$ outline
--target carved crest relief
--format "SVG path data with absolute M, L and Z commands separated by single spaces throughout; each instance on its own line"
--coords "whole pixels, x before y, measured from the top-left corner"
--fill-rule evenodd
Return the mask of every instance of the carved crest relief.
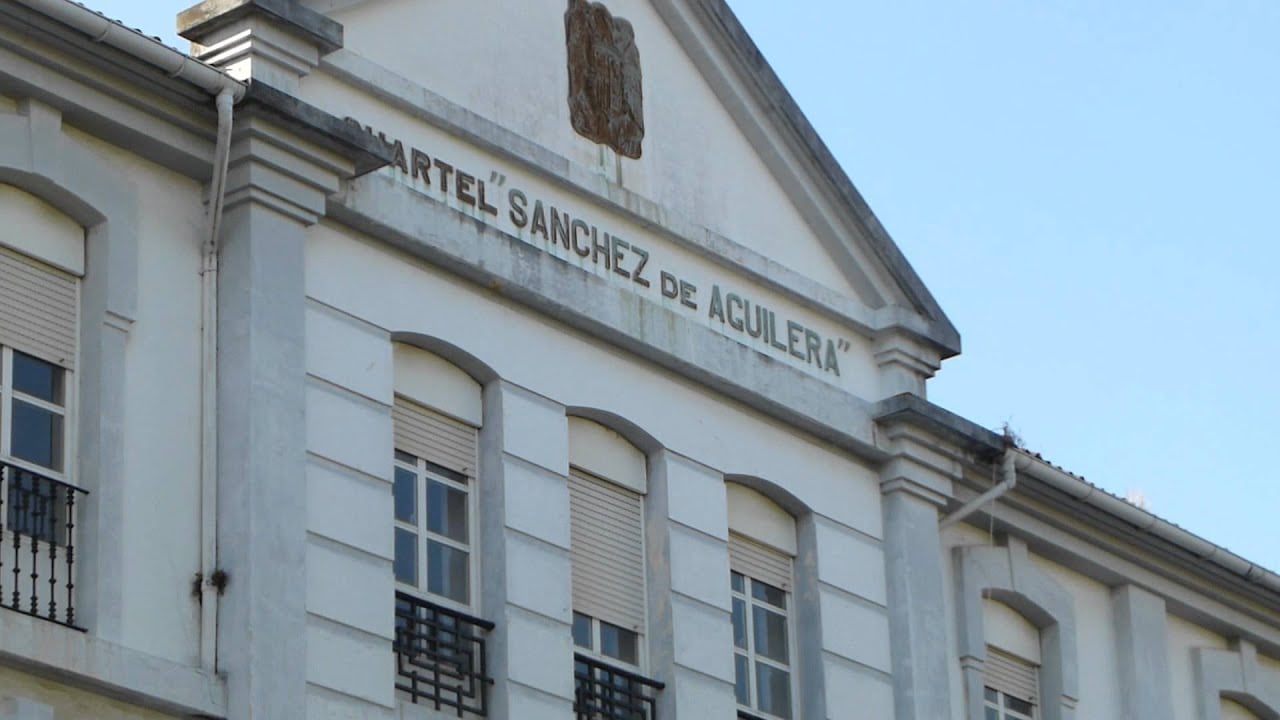
M 631 22 L 613 16 L 603 4 L 586 0 L 570 0 L 565 16 L 568 55 L 569 99 L 572 125 L 579 134 L 593 141 L 610 147 L 623 156 L 636 159 L 641 156 L 644 135 L 643 100 L 640 59 Z

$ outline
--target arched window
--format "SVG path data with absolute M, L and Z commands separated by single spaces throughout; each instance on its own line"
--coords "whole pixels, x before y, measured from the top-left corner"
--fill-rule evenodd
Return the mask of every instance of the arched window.
M 647 490 L 647 467 L 645 455 L 617 433 L 590 420 L 570 417 L 569 435 L 573 625 L 573 638 L 579 652 L 642 671 L 645 663 L 643 638 L 646 618 L 643 516 L 643 497 Z
M 751 714 L 788 720 L 793 716 L 795 685 L 794 608 L 792 590 L 794 582 L 793 564 L 797 549 L 795 519 L 761 493 L 736 483 L 728 483 L 727 488 L 729 527 L 730 578 L 734 643 L 735 689 L 738 705 Z
M 965 720 L 991 720 L 995 718 L 1061 720 L 1073 719 L 1078 698 L 1074 601 L 1069 591 L 1031 561 L 1025 543 L 1016 538 L 1005 538 L 1006 546 L 968 546 L 955 549 L 958 586 L 956 592 L 960 654 L 966 697 Z
M 987 653 L 983 672 L 985 720 L 1033 720 L 1038 717 L 1037 708 L 1040 704 L 1039 677 L 1041 654 L 1039 630 L 1033 624 L 1011 607 L 990 599 L 983 599 L 983 612 L 987 643 Z
M 80 225 L 38 199 L 14 187 L 0 184 L 0 217 L 4 217 L 5 233 L 0 238 L 0 471 L 4 481 L 5 525 L 9 530 L 38 540 L 65 542 L 65 486 L 77 484 L 73 456 L 75 384 L 73 380 L 78 354 L 80 276 L 84 265 L 84 231 Z
M 395 452 L 394 503 L 395 522 L 394 569 L 399 587 L 466 612 L 477 606 L 475 579 L 479 568 L 475 545 L 478 466 L 478 432 L 482 422 L 481 388 L 473 379 L 441 358 L 410 346 L 397 345 L 394 352 L 395 392 L 394 416 Z

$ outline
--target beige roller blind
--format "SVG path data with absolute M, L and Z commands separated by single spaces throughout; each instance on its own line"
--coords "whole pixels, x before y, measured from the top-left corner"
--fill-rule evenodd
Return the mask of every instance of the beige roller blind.
M 792 558 L 776 550 L 767 547 L 735 533 L 730 533 L 729 549 L 731 569 L 739 573 L 781 589 L 790 591 L 792 584 Z
M 575 468 L 570 471 L 571 544 L 573 609 L 601 620 L 637 632 L 643 632 L 645 613 L 645 584 L 642 527 L 642 497 L 635 492 L 591 476 Z
M 984 672 L 984 682 L 985 686 L 1019 699 L 1038 705 L 1038 668 L 1033 665 L 991 646 L 988 646 Z
M 73 371 L 77 347 L 78 283 L 74 277 L 4 248 L 0 248 L 0 343 Z
M 477 476 L 477 466 L 478 432 L 477 428 L 396 396 L 393 414 L 396 449 L 416 456 L 473 478 Z

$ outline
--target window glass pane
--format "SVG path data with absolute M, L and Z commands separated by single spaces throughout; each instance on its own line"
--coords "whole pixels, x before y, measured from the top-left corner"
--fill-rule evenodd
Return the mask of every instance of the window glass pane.
M 755 652 L 760 655 L 784 664 L 789 663 L 789 656 L 786 617 L 756 605 L 753 609 L 753 621 Z
M 62 370 L 54 365 L 16 351 L 13 351 L 13 388 L 17 391 L 36 398 L 60 405 L 63 401 L 62 394 Z
M 415 466 L 416 467 L 418 461 L 417 457 L 405 452 L 396 449 L 395 454 L 395 459 L 400 462 Z
M 601 643 L 600 652 L 604 655 L 634 665 L 638 664 L 638 637 L 637 633 L 601 621 L 600 626 L 600 639 Z
M 756 678 L 759 701 L 757 707 L 760 710 L 782 718 L 791 719 L 790 674 L 762 663 L 756 663 Z
M 1024 714 L 1030 715 L 1032 711 L 1032 703 L 1010 696 L 1006 696 L 1006 708 Z
M 467 499 L 466 493 L 435 481 L 428 481 L 427 517 L 427 526 L 429 531 L 462 543 L 468 543 Z
M 744 580 L 744 576 L 735 572 L 731 572 L 731 587 L 734 591 L 745 594 Z
M 397 581 L 412 585 L 418 585 L 418 543 L 416 534 L 397 528 L 395 532 L 394 569 Z
M 394 496 L 395 518 L 400 521 L 412 524 L 417 524 L 417 499 L 416 495 L 417 483 L 417 478 L 414 472 L 398 467 L 395 469 Z
M 743 649 L 747 649 L 747 636 L 746 603 L 742 600 L 734 597 L 733 602 L 733 622 L 734 642 L 736 647 Z
M 984 690 L 984 694 L 985 700 L 998 704 L 999 700 L 999 695 L 997 691 L 987 686 Z
M 782 590 L 757 580 L 752 580 L 752 594 L 755 599 L 764 601 L 779 608 L 786 609 L 786 593 Z
M 742 705 L 751 706 L 750 675 L 750 663 L 746 656 L 735 654 L 735 693 L 738 703 Z
M 469 557 L 467 553 L 433 541 L 428 541 L 428 591 L 461 603 L 469 603 Z
M 573 615 L 573 628 L 572 632 L 575 645 L 582 648 L 591 649 L 593 645 L 592 641 L 591 618 L 584 614 L 575 612 Z
M 11 436 L 11 454 L 15 457 L 55 470 L 62 470 L 62 417 L 45 410 L 15 399 L 13 405 Z
M 985 720 L 1000 720 L 999 712 L 997 709 L 987 706 L 985 709 Z

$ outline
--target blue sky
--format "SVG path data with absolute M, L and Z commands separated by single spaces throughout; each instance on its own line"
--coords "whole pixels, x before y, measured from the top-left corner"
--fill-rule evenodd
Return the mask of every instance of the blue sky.
M 1280 383 L 1271 367 L 1280 349 L 1280 68 L 1280 4 L 1272 0 L 938 0 L 778 2 L 774 0 L 728 0 L 771 63 L 963 335 L 964 355 L 947 362 L 931 387 L 931 400 L 991 428 L 1008 422 L 1033 450 L 1117 494 L 1141 491 L 1154 512 L 1263 565 L 1280 571 L 1280 492 L 1275 459 Z M 89 0 L 89 5 L 175 44 L 172 18 L 186 5 L 156 0 Z

